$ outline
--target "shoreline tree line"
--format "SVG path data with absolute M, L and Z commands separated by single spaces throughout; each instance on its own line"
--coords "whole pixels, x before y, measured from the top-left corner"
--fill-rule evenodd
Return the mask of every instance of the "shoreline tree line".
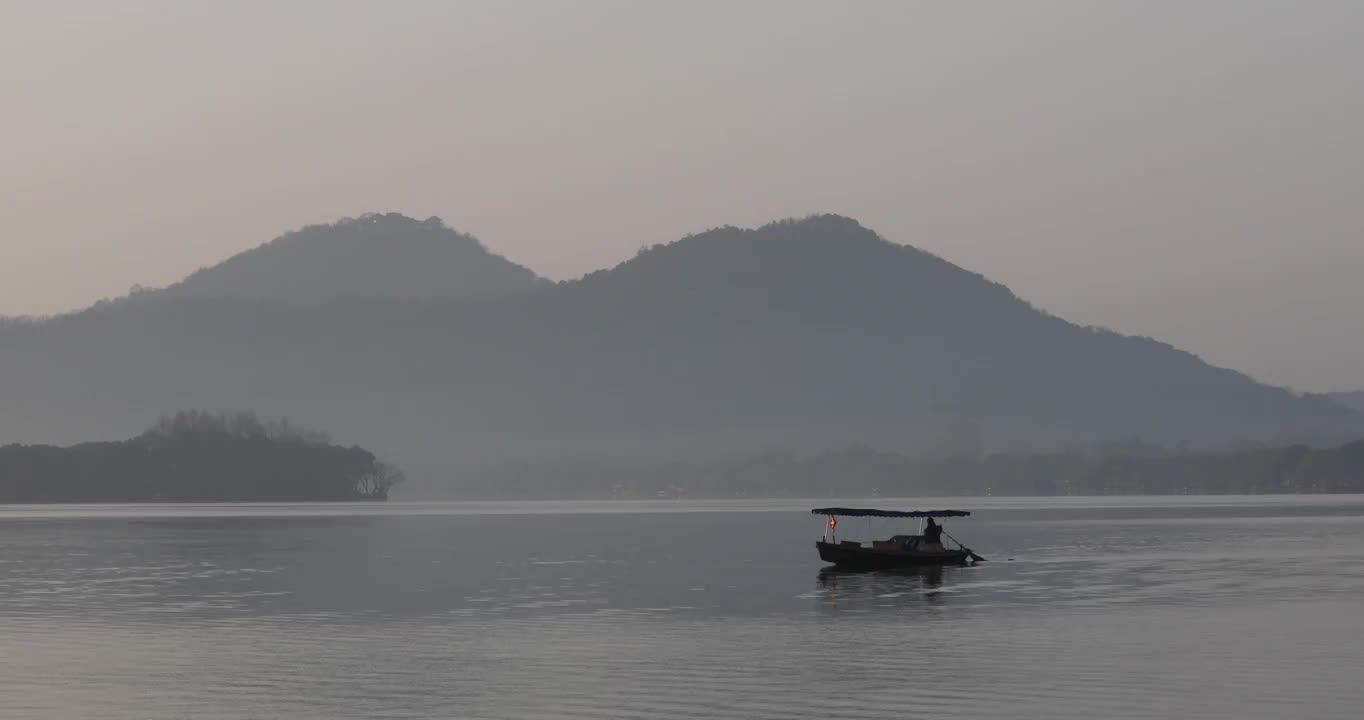
M 391 489 L 403 480 L 403 473 L 363 448 L 333 445 L 327 435 L 291 425 L 287 420 L 266 422 L 249 413 L 217 413 L 187 411 L 160 418 L 150 429 L 132 439 L 115 442 L 93 442 L 64 447 L 44 445 L 0 445 L 0 503 L 201 502 L 270 502 L 386 500 Z
M 626 465 L 585 461 L 562 463 L 506 463 L 460 473 L 459 497 L 504 498 L 810 497 L 1011 496 L 1364 493 L 1364 444 L 1363 440 L 1336 447 L 1316 449 L 1303 445 L 1198 451 L 1172 450 L 1136 443 L 1084 451 L 1036 453 L 1004 453 L 916 458 L 859 445 L 812 455 L 777 453 L 726 461 Z

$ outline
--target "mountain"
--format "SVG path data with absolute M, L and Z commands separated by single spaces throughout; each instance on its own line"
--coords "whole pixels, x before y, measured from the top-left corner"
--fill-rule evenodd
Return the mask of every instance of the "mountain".
M 553 317 L 537 334 L 553 334 L 557 356 L 570 368 L 588 368 L 589 395 L 607 399 L 620 424 L 704 428 L 810 424 L 833 432 L 842 427 L 904 427 L 906 423 L 940 427 L 951 422 L 994 427 L 1003 440 L 1012 434 L 1024 443 L 1079 437 L 1117 438 L 1138 435 L 1170 442 L 1278 436 L 1361 428 L 1359 417 L 1319 398 L 1303 398 L 1229 370 L 1212 367 L 1193 355 L 1157 341 L 1077 326 L 1037 310 L 1000 285 L 918 249 L 888 242 L 849 218 L 819 216 L 752 229 L 722 228 L 648 250 L 620 266 L 560 287 L 517 323 L 524 327 Z
M 1354 391 L 1352 392 L 1346 392 L 1330 393 L 1329 396 L 1332 400 L 1341 405 L 1355 410 L 1364 413 L 1364 391 Z
M 162 294 L 0 331 L 0 438 L 34 443 L 126 435 L 144 418 L 178 407 L 237 407 L 329 426 L 339 436 L 390 455 L 408 470 L 416 485 L 488 464 L 599 458 L 630 461 L 740 457 L 769 449 L 816 451 L 860 442 L 898 452 L 1041 451 L 1118 440 L 1209 447 L 1241 442 L 1338 443 L 1364 436 L 1364 417 L 1325 398 L 1269 387 L 1157 341 L 1074 325 L 1035 309 L 1006 288 L 921 250 L 889 242 L 850 219 L 825 215 L 749 229 L 723 227 L 648 249 L 627 262 L 571 282 L 543 283 L 475 303 L 450 300 L 415 303 L 371 293 L 330 292 L 331 300 L 297 304 L 273 295 Z M 420 264 L 394 256 L 383 261 L 396 268 Z M 386 248 L 401 256 L 408 245 Z
M 420 221 L 392 213 L 367 215 L 327 225 L 313 225 L 291 232 L 211 267 L 202 269 L 161 293 L 170 298 L 232 297 L 300 303 L 317 303 L 344 298 L 394 299 L 450 301 L 496 297 L 528 290 L 541 282 L 533 272 L 488 251 L 473 237 L 448 228 L 437 216 Z

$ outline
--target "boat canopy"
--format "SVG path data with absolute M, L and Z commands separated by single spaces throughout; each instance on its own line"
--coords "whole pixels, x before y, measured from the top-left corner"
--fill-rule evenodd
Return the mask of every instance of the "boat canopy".
M 930 517 L 963 517 L 971 515 L 969 511 L 953 510 L 899 511 L 891 510 L 867 509 L 838 507 L 814 508 L 811 514 L 832 516 L 855 517 L 919 518 Z

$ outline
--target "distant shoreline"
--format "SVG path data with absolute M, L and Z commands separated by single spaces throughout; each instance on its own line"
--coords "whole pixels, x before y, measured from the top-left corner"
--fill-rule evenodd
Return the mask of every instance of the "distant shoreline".
M 765 495 L 761 496 L 705 495 L 669 497 L 517 496 L 474 496 L 470 495 L 374 498 L 370 497 L 249 499 L 239 500 L 226 499 L 206 500 L 152 499 L 85 500 L 81 499 L 26 500 L 0 499 L 0 506 L 68 506 L 91 505 L 106 506 L 165 505 L 233 505 L 336 504 L 351 505 L 367 503 L 410 504 L 433 503 L 518 503 L 551 502 L 658 503 L 698 501 L 800 501 L 823 502 L 853 498 L 870 503 L 881 501 L 955 499 L 963 500 L 990 499 L 1010 500 L 1070 498 L 1083 499 L 1124 498 L 1306 497 L 1339 497 L 1364 496 L 1364 491 L 1326 492 L 1302 491 L 1294 492 L 1149 493 L 1134 493 L 1050 495 L 903 495 L 868 497 L 841 495 Z
M 1071 498 L 1082 499 L 1127 498 L 1206 498 L 1229 497 L 1341 497 L 1364 496 L 1364 491 L 1328 492 L 1247 492 L 1191 493 L 1087 494 L 1059 495 L 903 495 L 868 497 L 853 495 L 785 495 L 739 496 L 703 495 L 660 498 L 640 497 L 544 496 L 453 496 L 399 497 L 391 498 L 389 502 L 400 504 L 443 503 L 600 502 L 605 503 L 658 503 L 700 501 L 797 501 L 824 502 L 854 499 L 873 504 L 879 501 L 955 499 L 960 500 L 990 499 L 1011 500 Z
M 1010 497 L 1348 494 L 1364 492 L 1364 444 L 1363 440 L 1331 448 L 1313 448 L 1303 445 L 1222 450 L 1175 451 L 1138 443 L 1092 450 L 929 457 L 913 457 L 860 445 L 803 456 L 786 453 L 772 453 L 731 460 L 625 464 L 601 461 L 519 463 L 466 467 L 456 472 L 458 479 L 443 486 L 433 479 L 408 489 L 410 493 L 460 499 L 661 499 L 680 496 L 694 499 L 876 497 Z
M 263 423 L 250 414 L 227 415 L 191 412 L 160 420 L 154 428 L 127 441 L 88 443 L 64 447 L 41 445 L 11 445 L 0 447 L 0 504 L 143 504 L 257 502 L 355 502 L 387 500 L 390 489 L 403 480 L 401 473 L 362 448 L 334 446 L 324 436 L 289 427 L 287 423 Z
M 399 499 L 372 502 L 358 501 L 216 502 L 0 503 L 0 519 L 49 516 L 74 517 L 238 517 L 312 517 L 381 515 L 385 516 L 581 514 L 625 512 L 779 512 L 808 514 L 812 507 L 831 505 L 893 509 L 951 508 L 980 513 L 1034 508 L 1060 510 L 1096 507 L 1170 509 L 1201 507 L 1255 508 L 1270 505 L 1310 507 L 1319 503 L 1348 506 L 1364 505 L 1364 493 L 1298 493 L 1280 494 L 1045 496 L 826 498 L 686 498 L 679 500 L 521 499 Z

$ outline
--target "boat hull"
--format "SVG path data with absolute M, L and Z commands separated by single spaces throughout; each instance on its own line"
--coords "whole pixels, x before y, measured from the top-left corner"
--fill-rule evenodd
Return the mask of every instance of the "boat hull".
M 948 550 L 928 552 L 918 551 L 885 551 L 867 547 L 839 544 L 817 541 L 816 545 L 821 559 L 840 567 L 869 569 L 923 566 L 966 565 L 970 557 L 968 552 L 959 550 Z

